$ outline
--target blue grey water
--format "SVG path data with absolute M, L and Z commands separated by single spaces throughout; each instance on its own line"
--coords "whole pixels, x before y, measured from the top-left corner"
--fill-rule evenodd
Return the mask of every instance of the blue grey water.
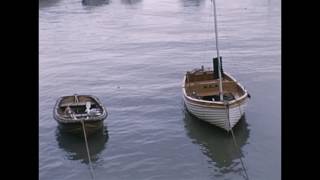
M 98 96 L 109 112 L 109 116 L 104 123 L 105 127 L 104 132 L 89 139 L 94 172 L 96 179 L 120 180 L 128 179 L 139 180 L 180 180 L 184 179 L 197 180 L 241 180 L 244 176 L 240 160 L 241 156 L 233 144 L 231 135 L 190 115 L 185 111 L 181 91 L 182 79 L 186 71 L 203 66 L 212 67 L 212 58 L 216 55 L 211 0 L 39 0 L 39 166 L 39 180 L 87 180 L 91 178 L 83 139 L 60 133 L 52 113 L 55 102 L 59 96 L 76 94 L 90 94 Z M 236 77 L 248 90 L 251 96 L 245 116 L 234 129 L 237 141 L 243 154 L 242 158 L 245 164 L 250 179 L 259 180 L 281 180 L 281 18 L 281 0 L 217 0 L 217 7 L 220 53 L 223 57 L 224 70 Z

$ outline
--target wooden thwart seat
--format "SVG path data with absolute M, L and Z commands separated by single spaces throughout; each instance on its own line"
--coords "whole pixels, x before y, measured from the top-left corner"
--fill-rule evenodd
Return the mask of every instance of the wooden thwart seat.
M 60 107 L 75 106 L 84 106 L 88 103 L 86 102 L 80 102 L 76 103 L 72 102 L 73 103 L 65 103 L 60 105 Z M 91 102 L 91 106 L 95 104 Z

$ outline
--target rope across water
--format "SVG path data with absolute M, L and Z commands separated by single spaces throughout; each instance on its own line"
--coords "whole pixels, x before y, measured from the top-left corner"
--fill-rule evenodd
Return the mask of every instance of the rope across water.
M 95 179 L 95 178 L 92 165 L 90 154 L 88 143 L 85 129 L 84 121 L 82 119 L 81 122 L 84 135 L 85 142 L 87 153 L 88 158 L 89 162 L 91 176 L 93 180 Z
M 229 105 L 228 101 L 224 101 L 225 106 L 226 108 L 227 120 L 229 124 L 229 126 L 233 140 L 233 142 L 235 146 L 235 147 L 238 151 L 240 155 L 240 160 L 242 167 L 244 171 L 246 180 L 249 180 L 249 175 L 248 177 L 247 171 L 244 165 L 244 163 L 242 159 L 243 154 L 242 154 L 241 150 L 236 141 L 235 136 L 233 130 L 231 126 L 231 124 L 229 116 Z

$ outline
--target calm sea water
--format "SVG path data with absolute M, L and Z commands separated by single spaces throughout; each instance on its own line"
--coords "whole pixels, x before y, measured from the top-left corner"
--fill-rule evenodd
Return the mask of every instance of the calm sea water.
M 83 139 L 60 132 L 52 114 L 55 102 L 59 96 L 76 94 L 90 94 L 98 96 L 109 112 L 103 132 L 89 138 L 89 142 L 96 179 L 121 180 L 127 179 L 148 180 L 162 179 L 167 180 L 193 179 L 210 180 L 243 180 L 243 171 L 240 161 L 240 155 L 233 145 L 231 135 L 188 114 L 185 110 L 182 98 L 181 86 L 184 73 L 200 66 L 211 67 L 211 58 L 216 55 L 213 26 L 212 8 L 208 0 L 39 0 L 39 7 L 39 118 L 39 176 L 41 180 L 87 180 L 91 178 Z M 281 0 L 217 0 L 219 39 L 220 47 L 224 62 L 224 70 L 232 74 L 246 87 L 252 96 L 245 116 L 235 128 L 236 139 L 243 153 L 243 157 L 250 179 L 261 180 L 277 180 L 281 179 L 281 51 Z

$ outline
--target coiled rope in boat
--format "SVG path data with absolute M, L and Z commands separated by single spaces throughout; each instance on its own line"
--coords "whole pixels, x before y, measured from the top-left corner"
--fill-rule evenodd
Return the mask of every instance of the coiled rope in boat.
M 231 124 L 229 116 L 229 105 L 228 101 L 224 101 L 224 102 L 226 109 L 227 117 L 229 125 L 229 126 L 233 140 L 234 146 L 235 144 L 235 147 L 238 151 L 240 155 L 240 160 L 242 167 L 243 168 L 246 180 L 249 180 L 249 175 L 248 177 L 247 171 L 244 165 L 244 163 L 242 159 L 243 154 L 242 154 L 241 150 L 236 141 L 234 133 L 232 127 L 231 129 Z
M 93 180 L 95 179 L 94 173 L 93 171 L 91 159 L 90 154 L 88 143 L 85 129 L 84 121 L 82 119 L 81 122 L 84 135 L 85 142 L 87 153 L 89 163 L 91 176 Z

